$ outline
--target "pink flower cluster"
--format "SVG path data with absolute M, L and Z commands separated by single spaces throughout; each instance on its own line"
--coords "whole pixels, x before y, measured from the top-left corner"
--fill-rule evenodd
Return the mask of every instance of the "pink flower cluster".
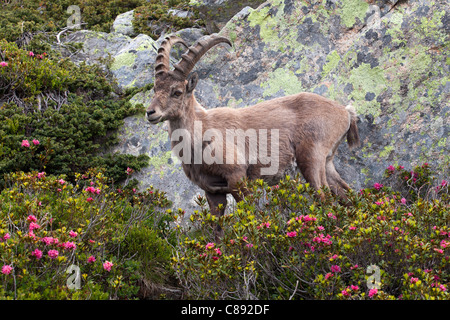
M 76 248 L 76 244 L 73 242 L 68 241 L 63 243 L 59 246 L 62 246 L 64 249 L 69 250 L 75 250 Z
M 287 232 L 287 237 L 296 237 L 297 236 L 297 232 L 295 231 L 291 231 L 293 232 Z
M 10 265 L 4 265 L 2 268 L 1 272 L 6 275 L 9 275 L 13 269 Z
M 270 228 L 271 223 L 269 222 L 265 222 L 267 223 L 262 223 L 256 227 L 258 228 L 256 229 L 260 229 L 265 227 L 266 228 Z
M 1 238 L 0 237 L 0 242 L 7 241 L 9 238 L 10 240 L 10 235 L 11 234 L 7 233 Z
M 43 254 L 41 250 L 37 249 L 35 249 L 31 254 L 31 255 L 36 257 L 37 260 L 38 258 L 38 260 L 42 258 Z
M 58 244 L 59 242 L 60 241 L 56 238 L 50 237 L 44 237 L 41 239 L 47 246 L 49 245 Z
M 70 230 L 69 232 L 69 236 L 73 238 L 77 237 L 78 235 L 78 233 L 73 231 L 74 230 Z
M 360 287 L 352 285 L 350 286 L 349 286 L 341 292 L 343 296 L 348 297 L 351 295 L 352 291 L 358 291 Z
M 8 65 L 8 63 L 4 61 L 1 61 L 0 64 L 1 67 L 7 67 Z
M 327 236 L 324 236 L 321 232 L 319 235 L 313 238 L 313 241 L 320 244 L 321 243 L 326 246 L 327 246 L 332 244 L 331 235 L 327 234 Z
M 30 147 L 30 143 L 29 141 L 25 139 L 26 140 L 22 140 L 21 145 L 21 146 L 26 148 Z M 34 139 L 33 138 L 32 142 L 34 145 L 38 145 L 41 143 L 38 140 Z
M 105 261 L 103 264 L 104 271 L 105 270 L 107 271 L 110 272 L 113 265 L 114 264 L 108 261 Z
M 378 289 L 377 288 L 373 288 L 369 290 L 369 294 L 368 294 L 370 298 L 372 298 L 378 293 Z
M 341 270 L 340 266 L 336 265 L 332 265 L 334 266 L 331 266 L 331 271 L 335 273 L 341 272 Z
M 330 212 L 326 215 L 330 218 L 336 220 L 337 219 L 335 215 L 331 212 Z
M 52 259 L 56 259 L 58 257 L 59 253 L 57 250 L 49 250 L 48 253 L 49 258 Z
M 93 194 L 98 194 L 102 191 L 98 188 L 95 188 L 91 186 L 89 187 L 88 187 L 84 190 L 86 191 Z
M 383 186 L 383 184 L 377 183 L 376 182 L 373 186 L 376 190 L 380 190 Z

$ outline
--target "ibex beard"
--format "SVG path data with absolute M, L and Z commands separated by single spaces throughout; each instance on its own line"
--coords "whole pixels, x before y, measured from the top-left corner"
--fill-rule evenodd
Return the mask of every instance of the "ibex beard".
M 262 176 L 272 176 L 277 174 L 279 170 L 279 129 L 248 129 L 244 131 L 243 129 L 225 129 L 225 137 L 223 136 L 222 131 L 216 128 L 210 128 L 204 131 L 202 121 L 194 121 L 194 131 L 192 135 L 187 129 L 181 128 L 175 129 L 171 134 L 171 141 L 173 145 L 172 153 L 181 160 L 182 164 L 199 164 L 214 165 L 228 164 L 247 165 L 261 165 L 259 175 Z

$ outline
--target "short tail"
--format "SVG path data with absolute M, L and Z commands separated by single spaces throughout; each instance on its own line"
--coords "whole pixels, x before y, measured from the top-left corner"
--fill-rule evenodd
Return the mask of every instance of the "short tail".
M 360 141 L 358 129 L 357 124 L 357 114 L 354 108 L 351 104 L 350 104 L 345 107 L 349 114 L 350 124 L 350 126 L 347 132 L 347 140 L 350 150 L 361 145 Z

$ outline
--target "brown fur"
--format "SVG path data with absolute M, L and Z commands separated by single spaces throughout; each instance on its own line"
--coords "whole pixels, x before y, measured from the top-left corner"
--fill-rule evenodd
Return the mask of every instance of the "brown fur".
M 255 129 L 279 130 L 279 172 L 272 176 L 260 176 L 260 169 L 266 166 L 259 161 L 255 164 L 249 163 L 248 158 L 250 143 L 246 142 L 246 160 L 244 164 L 231 163 L 215 164 L 203 164 L 183 163 L 182 167 L 187 177 L 205 191 L 212 213 L 222 216 L 226 205 L 226 194 L 231 193 L 237 201 L 243 197 L 236 185 L 244 178 L 253 179 L 261 178 L 274 185 L 295 162 L 307 182 L 317 190 L 323 187 L 328 187 L 335 193 L 344 198 L 349 187 L 334 168 L 333 159 L 338 146 L 342 140 L 346 137 L 350 147 L 356 147 L 359 143 L 356 113 L 351 106 L 345 107 L 331 100 L 315 94 L 306 92 L 266 101 L 243 109 L 221 108 L 206 110 L 198 103 L 193 94 L 197 79 L 196 74 L 189 75 L 194 65 L 183 60 L 171 72 L 166 65 L 158 68 L 165 70 L 157 75 L 155 85 L 155 95 L 147 111 L 148 121 L 155 123 L 167 120 L 169 124 L 169 137 L 177 129 L 186 129 L 193 137 L 194 133 L 194 121 L 202 121 L 202 135 L 209 128 L 221 133 L 225 140 L 227 129 Z M 210 40 L 191 47 L 185 56 L 196 62 L 212 46 L 221 42 L 230 43 L 227 39 L 211 35 Z M 223 157 L 233 152 L 234 146 L 215 139 L 203 145 L 203 149 L 208 145 L 223 151 Z M 178 38 L 170 37 L 161 47 L 159 61 L 167 60 L 171 42 L 182 42 Z M 220 210 L 216 209 L 220 203 L 224 207 Z M 268 146 L 270 151 L 271 142 L 269 134 Z M 172 148 L 178 143 L 172 142 Z M 195 55 L 200 49 L 204 51 Z M 195 144 L 192 140 L 192 151 Z M 236 159 L 239 155 L 233 154 Z

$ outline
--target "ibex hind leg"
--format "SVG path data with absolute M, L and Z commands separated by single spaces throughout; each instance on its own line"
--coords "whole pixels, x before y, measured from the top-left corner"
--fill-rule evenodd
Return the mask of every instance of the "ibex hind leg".
M 326 167 L 326 174 L 328 183 L 330 187 L 331 191 L 339 197 L 339 202 L 343 205 L 350 205 L 346 192 L 347 193 L 350 189 L 349 185 L 344 181 L 336 170 L 333 162 L 332 158 L 327 160 Z
M 297 150 L 296 157 L 297 165 L 306 181 L 314 188 L 319 191 L 322 187 L 329 187 L 327 180 L 325 164 L 326 164 L 326 153 L 322 152 L 316 148 L 317 149 L 301 147 L 301 146 L 297 148 Z M 322 201 L 325 200 L 325 196 L 323 192 L 319 192 L 319 197 Z
M 205 191 L 205 195 L 206 197 L 212 214 L 218 217 L 220 217 L 224 214 L 227 204 L 227 197 L 226 193 L 212 193 Z M 215 239 L 218 243 L 223 236 L 223 231 L 219 224 L 216 225 L 215 234 Z M 221 206 L 219 210 L 219 208 L 220 204 Z

